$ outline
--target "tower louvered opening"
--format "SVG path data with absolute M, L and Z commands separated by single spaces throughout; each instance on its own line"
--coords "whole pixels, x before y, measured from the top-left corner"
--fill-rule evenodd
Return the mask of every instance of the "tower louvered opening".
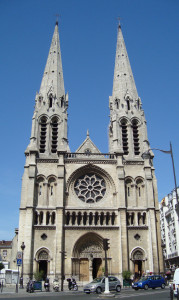
M 57 119 L 53 119 L 51 125 L 51 134 L 52 132 L 51 139 L 51 151 L 52 153 L 56 153 L 57 152 L 58 138 L 58 123 Z
M 133 137 L 134 149 L 134 153 L 135 155 L 139 155 L 140 153 L 139 137 L 138 124 L 139 123 L 135 120 L 134 122 L 133 120 L 133 127 L 132 125 L 133 131 Z
M 127 124 L 125 120 L 124 119 L 121 123 L 122 133 L 122 143 L 123 147 L 124 155 L 128 155 L 129 151 L 128 150 L 128 135 L 127 128 Z
M 44 153 L 45 152 L 46 144 L 46 140 L 47 126 L 47 122 L 46 118 L 42 118 L 40 124 L 40 148 L 39 146 L 40 153 Z

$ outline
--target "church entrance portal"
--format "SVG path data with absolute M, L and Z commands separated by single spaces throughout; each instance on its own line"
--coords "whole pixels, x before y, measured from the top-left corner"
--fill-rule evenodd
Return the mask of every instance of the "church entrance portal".
M 72 266 L 72 275 L 78 275 L 79 280 L 84 282 L 89 281 L 93 279 L 102 275 L 102 263 L 104 255 L 103 246 L 103 240 L 101 237 L 94 233 L 88 233 L 80 238 L 76 243 L 74 249 L 73 253 Z
M 133 260 L 132 258 L 134 265 L 134 269 L 135 277 L 137 278 L 142 276 L 143 270 L 143 266 L 144 268 L 143 264 L 144 258 L 143 251 L 140 249 L 136 249 L 138 250 L 134 251 L 133 256 Z

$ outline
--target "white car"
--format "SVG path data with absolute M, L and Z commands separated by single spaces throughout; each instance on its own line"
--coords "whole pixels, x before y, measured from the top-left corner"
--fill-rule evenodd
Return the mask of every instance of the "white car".
M 175 271 L 173 279 L 172 287 L 173 291 L 175 297 L 177 297 L 177 293 L 179 293 L 179 269 L 178 267 Z
M 93 281 L 83 287 L 85 288 L 83 289 L 86 294 L 91 294 L 89 293 L 96 292 L 98 294 L 104 292 L 105 288 L 105 277 L 98 277 L 100 278 L 95 278 Z M 121 284 L 118 278 L 117 278 L 113 276 L 108 276 L 109 282 L 109 290 L 115 290 L 116 292 L 120 292 L 121 290 Z

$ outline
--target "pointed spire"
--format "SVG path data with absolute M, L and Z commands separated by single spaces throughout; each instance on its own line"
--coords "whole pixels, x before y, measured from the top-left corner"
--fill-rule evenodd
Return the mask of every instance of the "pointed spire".
M 122 32 L 120 22 L 118 26 L 117 45 L 116 51 L 115 66 L 114 72 L 113 87 L 113 99 L 119 98 L 117 99 L 123 100 L 127 95 L 127 94 L 134 100 L 138 99 L 138 95 L 131 68 L 126 48 Z
M 87 128 L 87 137 L 89 137 L 89 130 Z
M 42 80 L 39 94 L 41 94 L 45 101 L 48 96 L 51 92 L 58 99 L 65 95 L 62 64 L 60 46 L 59 36 L 58 27 L 58 22 L 57 20 L 55 27 L 50 49 L 47 60 L 45 69 Z

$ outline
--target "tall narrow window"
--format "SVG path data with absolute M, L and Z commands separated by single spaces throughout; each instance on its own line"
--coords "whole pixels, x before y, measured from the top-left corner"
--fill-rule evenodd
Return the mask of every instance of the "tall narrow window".
M 58 135 L 58 122 L 56 118 L 52 120 L 51 127 L 51 151 L 52 153 L 56 153 L 57 151 Z
M 128 155 L 129 151 L 128 153 L 128 138 L 127 127 L 127 123 L 124 119 L 121 123 L 122 131 L 122 143 L 123 147 L 124 155 Z
M 40 153 L 44 153 L 45 151 L 46 146 L 46 142 L 47 126 L 47 119 L 44 117 L 43 117 L 40 122 Z
M 52 107 L 53 99 L 52 95 L 50 95 L 49 98 L 49 108 L 51 108 Z
M 130 101 L 128 100 L 126 100 L 127 105 L 127 109 L 130 110 Z
M 138 123 L 135 119 L 133 122 L 133 127 L 132 125 L 133 131 L 133 137 L 134 149 L 134 153 L 135 155 L 139 155 L 140 154 L 139 139 L 138 124 Z

